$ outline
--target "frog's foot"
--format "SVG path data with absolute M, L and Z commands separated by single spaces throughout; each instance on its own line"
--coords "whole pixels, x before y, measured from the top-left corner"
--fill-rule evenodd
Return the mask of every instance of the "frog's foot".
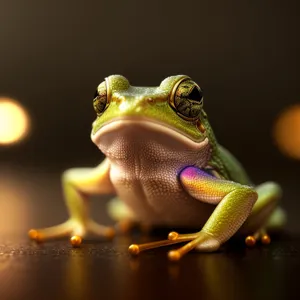
M 183 255 L 194 249 L 198 251 L 205 252 L 212 252 L 218 250 L 221 244 L 220 243 L 214 236 L 204 231 L 201 231 L 196 233 L 190 234 L 179 234 L 176 232 L 171 232 L 168 237 L 171 240 L 177 241 L 180 240 L 192 240 L 180 248 L 175 250 L 169 251 L 168 256 L 170 260 L 175 261 L 179 260 Z
M 271 239 L 270 237 L 265 230 L 266 229 L 260 229 L 260 230 L 256 232 L 252 235 L 248 235 L 245 239 L 245 243 L 248 247 L 252 247 L 255 246 L 257 241 L 260 240 L 262 244 L 267 245 L 271 243 Z
M 179 234 L 173 231 L 168 234 L 168 240 L 165 240 L 154 242 L 142 244 L 132 244 L 129 248 L 129 252 L 134 255 L 136 255 L 143 251 L 163 246 L 167 246 L 170 245 L 185 242 L 189 242 L 177 250 L 169 251 L 168 256 L 170 260 L 175 261 L 179 260 L 183 255 L 187 253 L 193 249 L 204 252 L 211 252 L 217 250 L 220 246 L 220 242 L 211 235 L 203 231 L 195 233 L 189 234 Z
M 72 246 L 77 247 L 82 243 L 82 239 L 86 234 L 88 232 L 101 236 L 108 238 L 113 238 L 115 234 L 115 230 L 113 228 L 104 226 L 97 223 L 90 219 L 86 224 L 82 224 L 73 220 L 69 220 L 59 225 L 47 228 L 39 229 L 31 229 L 28 234 L 30 238 L 38 242 L 46 241 L 52 239 L 68 236 L 70 236 L 70 242 Z

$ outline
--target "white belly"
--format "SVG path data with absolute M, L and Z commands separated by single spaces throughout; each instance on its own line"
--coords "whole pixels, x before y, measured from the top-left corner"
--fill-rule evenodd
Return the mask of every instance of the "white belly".
M 203 203 L 189 196 L 183 189 L 177 177 L 177 173 L 176 169 L 170 169 L 163 168 L 159 171 L 152 172 L 149 170 L 139 170 L 137 173 L 131 169 L 125 170 L 116 165 L 112 165 L 111 170 L 111 179 L 119 197 L 133 212 L 137 220 L 153 225 L 164 225 L 188 227 L 202 227 L 214 209 L 212 205 Z

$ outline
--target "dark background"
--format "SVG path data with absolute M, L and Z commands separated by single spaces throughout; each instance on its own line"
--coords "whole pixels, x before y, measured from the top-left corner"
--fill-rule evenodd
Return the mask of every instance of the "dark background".
M 121 74 L 128 78 L 133 85 L 158 85 L 167 76 L 177 74 L 187 74 L 199 83 L 205 93 L 205 106 L 218 139 L 240 158 L 247 167 L 266 166 L 259 171 L 268 177 L 276 169 L 291 167 L 293 171 L 300 167 L 298 162 L 290 162 L 279 155 L 272 142 L 271 131 L 275 119 L 282 109 L 291 104 L 299 102 L 300 87 L 299 68 L 300 64 L 299 21 L 299 6 L 296 1 L 286 1 L 283 6 L 281 1 L 235 1 L 230 3 L 222 1 L 64 1 L 1 1 L 0 14 L 0 94 L 17 98 L 29 111 L 33 119 L 32 137 L 17 147 L 1 149 L 1 159 L 36 165 L 54 163 L 58 166 L 96 162 L 99 155 L 89 138 L 91 124 L 95 116 L 92 106 L 92 99 L 97 85 L 108 75 Z
M 286 157 L 280 153 L 274 142 L 272 133 L 275 120 L 283 109 L 300 101 L 300 82 L 299 1 L 293 1 L 138 1 L 41 1 L 1 0 L 0 5 L 0 95 L 15 98 L 28 110 L 32 120 L 32 132 L 25 141 L 13 146 L 0 147 L 0 167 L 1 179 L 0 216 L 1 232 L 8 233 L 13 223 L 16 232 L 25 234 L 29 226 L 49 226 L 68 217 L 60 191 L 60 173 L 66 168 L 76 166 L 93 166 L 103 158 L 90 139 L 91 124 L 95 117 L 92 101 L 96 86 L 108 75 L 121 74 L 128 78 L 132 85 L 158 85 L 168 75 L 185 74 L 190 76 L 204 89 L 205 107 L 218 140 L 240 159 L 254 181 L 258 183 L 268 180 L 277 180 L 284 188 L 283 205 L 289 213 L 288 230 L 299 232 L 299 184 L 300 162 Z M 17 226 L 22 216 L 23 225 Z
M 108 75 L 121 74 L 128 78 L 133 85 L 158 85 L 167 76 L 177 74 L 188 74 L 204 89 L 205 107 L 219 142 L 223 144 L 241 160 L 256 183 L 268 180 L 277 180 L 283 183 L 299 183 L 300 162 L 284 157 L 275 147 L 272 135 L 272 128 L 279 113 L 288 106 L 300 102 L 300 82 L 299 71 L 300 63 L 299 20 L 299 3 L 295 1 L 262 1 L 118 1 L 1 1 L 0 12 L 0 95 L 16 98 L 27 108 L 32 118 L 33 125 L 30 138 L 18 145 L 0 148 L 0 161 L 13 163 L 19 166 L 31 166 L 61 171 L 68 167 L 94 165 L 102 158 L 90 139 L 91 124 L 95 117 L 92 101 L 96 86 Z M 292 204 L 290 199 L 286 199 L 288 205 L 298 207 L 298 199 Z

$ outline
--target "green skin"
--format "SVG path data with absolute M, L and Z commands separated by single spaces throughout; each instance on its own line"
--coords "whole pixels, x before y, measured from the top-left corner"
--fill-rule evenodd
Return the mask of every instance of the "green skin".
M 174 173 L 179 174 L 178 178 L 171 179 L 181 182 L 182 189 L 175 192 L 182 197 L 188 197 L 199 200 L 199 202 L 211 205 L 210 215 L 200 231 L 194 234 L 186 235 L 180 235 L 181 240 L 191 241 L 177 251 L 171 251 L 168 256 L 175 261 L 185 253 L 194 248 L 200 251 L 215 251 L 227 240 L 236 233 L 252 234 L 254 240 L 264 235 L 266 230 L 281 228 L 285 220 L 284 212 L 277 206 L 281 195 L 281 189 L 276 183 L 270 182 L 254 187 L 240 163 L 226 150 L 217 142 L 202 106 L 196 119 L 190 120 L 177 113 L 175 108 L 170 104 L 170 100 L 177 85 L 187 77 L 182 75 L 168 77 L 157 87 L 135 87 L 130 85 L 127 79 L 119 75 L 112 75 L 98 86 L 98 94 L 105 95 L 108 104 L 105 110 L 99 113 L 92 127 L 92 140 L 102 151 L 101 144 L 102 139 L 101 131 L 117 120 L 135 119 L 141 122 L 150 121 L 167 129 L 158 133 L 167 135 L 171 131 L 177 136 L 180 144 L 188 143 L 196 145 L 208 144 L 202 148 L 207 149 L 209 156 L 203 155 L 197 162 L 189 161 L 188 165 L 183 166 Z M 63 185 L 66 202 L 71 217 L 67 222 L 54 227 L 31 231 L 30 236 L 36 239 L 45 239 L 68 235 L 82 237 L 88 232 L 104 236 L 112 236 L 112 229 L 95 223 L 89 216 L 87 201 L 88 196 L 94 194 L 118 194 L 122 201 L 122 187 L 111 178 L 111 170 L 114 161 L 108 156 L 97 168 L 83 168 L 66 170 L 63 175 Z M 137 221 L 134 216 L 134 209 L 131 210 L 119 200 L 113 200 L 109 207 L 109 213 L 115 219 L 120 221 L 129 220 Z M 174 244 L 174 235 L 169 237 Z M 145 197 L 152 198 L 151 193 Z M 79 244 L 73 240 L 73 245 Z M 120 130 L 128 123 L 124 123 Z

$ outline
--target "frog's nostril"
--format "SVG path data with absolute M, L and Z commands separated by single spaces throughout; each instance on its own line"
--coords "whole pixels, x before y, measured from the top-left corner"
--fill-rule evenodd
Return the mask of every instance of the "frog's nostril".
M 145 109 L 151 105 L 155 104 L 155 99 L 151 97 L 142 97 L 136 100 L 136 108 L 141 108 Z
M 155 102 L 155 101 L 152 97 L 148 97 L 147 99 L 146 97 L 146 102 L 149 104 L 154 104 Z

